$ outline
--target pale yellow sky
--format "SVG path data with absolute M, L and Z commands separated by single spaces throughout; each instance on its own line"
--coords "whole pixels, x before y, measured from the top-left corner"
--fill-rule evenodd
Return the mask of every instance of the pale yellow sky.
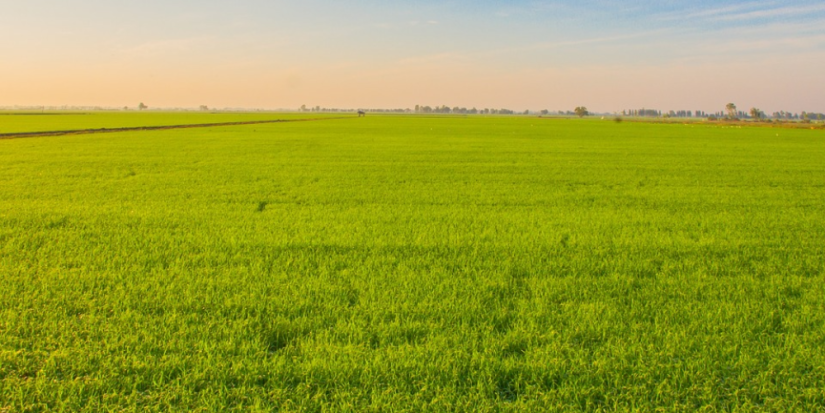
M 725 8 L 698 7 L 690 18 L 672 7 L 643 12 L 611 9 L 607 5 L 593 11 L 547 1 L 543 9 L 513 1 L 508 8 L 482 2 L 469 13 L 460 12 L 471 4 L 405 6 L 356 2 L 348 8 L 319 0 L 300 5 L 289 2 L 243 2 L 236 8 L 209 2 L 181 2 L 171 6 L 153 0 L 126 6 L 89 0 L 74 2 L 73 6 L 41 0 L 9 4 L 0 18 L 0 105 L 73 105 L 134 106 L 141 101 L 153 107 L 198 107 L 296 108 L 300 106 L 411 108 L 417 104 L 522 109 L 568 110 L 580 104 L 604 113 L 642 107 L 664 110 L 721 110 L 728 101 L 765 110 L 825 111 L 825 81 L 820 71 L 825 60 L 825 9 L 807 1 L 784 9 L 753 3 L 732 2 Z M 577 19 L 577 13 L 590 13 L 587 19 Z

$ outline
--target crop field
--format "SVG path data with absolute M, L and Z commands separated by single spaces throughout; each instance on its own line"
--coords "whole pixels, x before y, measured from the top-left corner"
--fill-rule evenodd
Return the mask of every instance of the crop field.
M 645 123 L 523 117 L 372 116 L 243 126 L 0 140 L 0 411 L 468 411 L 825 411 L 825 132 L 818 130 Z M 0 116 L 0 132 L 191 123 L 312 116 L 270 114 L 234 115 L 142 113 L 118 114 Z
M 310 115 L 291 113 L 223 113 L 159 112 L 155 113 L 125 112 L 93 113 L 77 112 L 46 112 L 42 113 L 22 112 L 0 112 L 0 134 L 33 132 L 111 128 L 146 127 L 198 124 L 243 122 L 249 122 L 274 119 L 287 120 L 344 116 L 353 116 L 348 114 L 336 114 L 314 113 Z

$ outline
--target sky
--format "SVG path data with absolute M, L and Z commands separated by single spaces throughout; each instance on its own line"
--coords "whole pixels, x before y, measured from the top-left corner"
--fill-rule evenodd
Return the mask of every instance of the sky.
M 107 106 L 194 107 L 297 108 L 302 105 L 347 108 L 410 108 L 418 104 L 525 110 L 570 110 L 579 105 L 600 113 L 638 109 L 722 111 L 729 101 L 744 109 L 825 112 L 825 3 L 820 0 L 751 1 L 661 0 L 614 1 L 364 0 L 238 0 L 232 1 L 196 0 L 0 0 L 0 105 L 76 105 Z

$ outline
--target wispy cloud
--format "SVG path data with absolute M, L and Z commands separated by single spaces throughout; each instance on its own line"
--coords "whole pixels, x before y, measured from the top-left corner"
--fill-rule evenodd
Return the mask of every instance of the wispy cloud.
M 640 32 L 604 36 L 562 41 L 541 43 L 535 44 L 522 48 L 507 50 L 528 50 L 551 49 L 569 46 L 573 46 L 589 44 L 595 44 L 616 42 L 633 39 L 660 35 L 671 31 L 667 29 L 658 29 L 660 30 L 655 30 Z
M 754 1 L 701 10 L 692 12 L 688 11 L 675 13 L 668 13 L 657 17 L 657 20 L 664 21 L 693 20 L 702 20 L 710 22 L 725 22 L 774 19 L 778 18 L 816 13 L 825 11 L 825 4 L 787 6 L 780 2 L 774 1 Z
M 715 17 L 711 20 L 724 21 L 751 20 L 756 19 L 766 19 L 793 16 L 814 13 L 825 11 L 825 4 L 818 4 L 820 5 L 802 6 L 795 6 L 783 7 L 761 10 L 756 10 L 747 12 L 721 15 Z
M 726 53 L 737 52 L 766 51 L 774 53 L 784 50 L 788 51 L 792 49 L 797 50 L 810 50 L 820 45 L 825 44 L 825 33 L 820 35 L 792 36 L 770 39 L 748 40 L 740 40 L 728 42 L 716 45 L 708 45 L 706 50 Z
M 756 9 L 773 6 L 777 3 L 773 2 L 748 2 L 716 8 L 703 10 L 695 12 L 687 13 L 669 14 L 663 17 L 663 20 L 693 19 L 710 18 L 716 18 L 734 13 L 739 13 L 743 11 Z
M 825 33 L 822 29 L 824 21 L 819 20 L 800 22 L 779 22 L 754 25 L 730 25 L 712 30 L 702 30 L 688 29 L 679 36 L 665 36 L 638 46 L 635 51 L 626 50 L 626 54 L 645 53 L 655 49 L 659 61 L 671 62 L 686 65 L 719 64 L 725 62 L 762 61 L 814 54 L 822 55 L 825 44 Z

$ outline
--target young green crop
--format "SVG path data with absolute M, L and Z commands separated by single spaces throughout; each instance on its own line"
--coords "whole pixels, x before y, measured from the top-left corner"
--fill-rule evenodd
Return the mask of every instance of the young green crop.
M 371 117 L 220 128 L 34 138 L 0 142 L 0 411 L 174 410 L 347 411 L 701 410 L 811 411 L 825 408 L 825 188 L 825 138 L 820 131 L 717 127 L 515 117 Z
M 31 112 L 0 111 L 0 135 L 14 133 L 94 129 L 109 128 L 148 127 L 178 125 L 216 123 L 245 122 L 278 119 L 285 120 L 349 116 L 353 115 L 337 113 L 270 113 L 192 112 L 58 112 L 45 111 L 41 113 Z

